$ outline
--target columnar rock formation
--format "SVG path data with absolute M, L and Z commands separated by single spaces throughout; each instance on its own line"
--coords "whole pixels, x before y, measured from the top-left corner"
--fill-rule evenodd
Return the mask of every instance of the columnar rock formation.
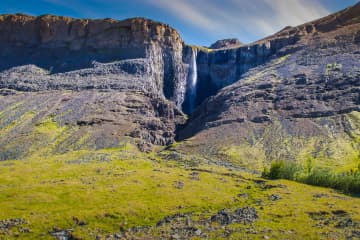
M 2 96 L 0 103 L 0 112 L 5 113 L 1 122 L 1 127 L 5 128 L 10 124 L 26 124 L 23 128 L 18 128 L 2 133 L 0 142 L 3 158 L 17 157 L 33 148 L 36 149 L 43 144 L 40 140 L 32 141 L 33 136 L 24 136 L 36 131 L 36 126 L 50 119 L 61 127 L 67 126 L 67 137 L 62 143 L 58 142 L 55 150 L 85 148 L 103 148 L 120 146 L 129 139 L 133 139 L 143 151 L 151 149 L 151 144 L 160 145 L 168 145 L 174 141 L 175 125 L 184 119 L 182 114 L 178 109 L 184 98 L 188 65 L 182 63 L 183 41 L 177 31 L 164 24 L 141 18 L 137 18 L 120 21 L 109 19 L 98 20 L 76 19 L 48 15 L 37 17 L 18 15 L 0 15 L 0 87 Z M 31 122 L 23 123 L 21 119 L 29 114 L 34 116 Z M 17 109 L 11 109 L 12 105 L 17 105 Z M 14 144 L 15 138 L 18 144 Z
M 0 41 L 1 45 L 0 54 L 0 70 L 9 70 L 2 74 L 1 88 L 8 88 L 34 91 L 48 89 L 81 89 L 98 88 L 113 89 L 132 88 L 142 90 L 160 95 L 164 94 L 167 98 L 173 100 L 177 105 L 181 105 L 182 98 L 178 94 L 178 89 L 183 87 L 181 81 L 187 76 L 182 63 L 182 57 L 183 41 L 177 31 L 167 25 L 140 18 L 118 21 L 110 19 L 98 20 L 76 19 L 47 15 L 39 17 L 19 15 L 1 15 L 0 20 Z M 127 81 L 128 77 L 134 79 L 134 81 Z M 26 74 L 26 79 L 22 78 Z

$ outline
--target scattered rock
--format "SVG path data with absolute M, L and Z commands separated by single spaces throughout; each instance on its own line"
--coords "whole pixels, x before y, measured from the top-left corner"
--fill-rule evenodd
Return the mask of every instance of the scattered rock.
M 181 239 L 180 235 L 179 234 L 175 234 L 171 236 L 171 239 L 177 240 Z
M 352 237 L 357 238 L 359 238 L 360 240 L 360 230 L 353 230 L 352 233 Z
M 271 122 L 271 118 L 268 116 L 265 115 L 261 116 L 257 116 L 251 119 L 252 122 L 257 123 Z
M 332 215 L 333 214 L 337 216 L 348 216 L 349 215 L 346 211 L 342 210 L 334 210 L 336 211 L 332 211 Z
M 115 239 L 122 239 L 123 238 L 123 234 L 119 233 L 115 233 L 114 236 Z
M 307 83 L 307 79 L 305 74 L 299 74 L 294 76 L 295 80 L 295 84 L 298 85 L 303 85 Z
M 200 173 L 198 172 L 191 172 L 190 175 L 190 179 L 192 180 L 199 181 L 200 179 L 199 175 L 200 177 Z
M 74 230 L 70 229 L 64 229 L 54 228 L 53 231 L 50 232 L 50 234 L 58 240 L 72 240 L 74 239 L 72 235 L 72 231 Z
M 233 219 L 232 215 L 230 211 L 226 209 L 219 211 L 217 214 L 212 216 L 211 219 L 212 222 L 217 222 L 221 224 L 222 225 L 227 225 L 231 223 L 232 223 Z
M 185 183 L 181 181 L 175 181 L 174 186 L 174 187 L 178 189 L 182 189 L 184 187 Z
M 187 218 L 191 216 L 187 214 L 181 214 L 179 213 L 174 215 L 168 216 L 158 222 L 156 226 L 159 227 L 171 222 L 175 220 L 187 219 Z
M 243 198 L 248 199 L 249 197 L 250 196 L 246 193 L 241 193 L 237 195 L 239 198 Z
M 277 201 L 281 199 L 281 196 L 277 194 L 273 194 L 268 198 L 272 201 Z
M 354 226 L 352 225 L 354 224 L 352 219 L 350 218 L 346 218 L 341 220 L 334 226 L 337 228 L 346 228 Z
M 318 212 L 309 212 L 308 214 L 310 217 L 311 218 L 314 220 L 321 220 L 325 218 L 325 217 L 329 215 L 329 213 L 325 211 L 322 211 Z
M 197 229 L 195 232 L 196 237 L 197 236 L 200 236 L 202 233 L 201 229 Z
M 266 184 L 261 187 L 266 190 L 275 188 L 279 188 L 286 189 L 287 187 L 286 185 L 280 184 L 274 185 L 270 184 Z
M 317 194 L 314 194 L 313 197 L 316 198 L 320 198 L 329 197 L 329 195 L 321 193 Z
M 217 222 L 221 224 L 222 225 L 227 225 L 233 223 L 242 223 L 246 224 L 251 223 L 256 221 L 258 217 L 256 209 L 251 207 L 246 207 L 242 208 L 238 208 L 233 212 L 227 209 L 220 210 L 217 214 L 212 216 L 211 219 L 212 222 Z
M 20 226 L 24 224 L 27 224 L 27 221 L 25 219 L 17 218 L 15 219 L 10 219 L 0 220 L 0 229 L 11 229 L 12 227 L 16 227 Z
M 74 217 L 73 216 L 73 220 L 75 224 L 79 226 L 83 226 L 87 225 L 86 221 L 82 220 L 78 219 L 80 218 Z

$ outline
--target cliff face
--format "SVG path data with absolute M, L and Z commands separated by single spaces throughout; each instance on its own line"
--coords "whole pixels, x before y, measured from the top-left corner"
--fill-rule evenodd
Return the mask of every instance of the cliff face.
M 232 39 L 227 39 L 219 40 L 212 44 L 209 48 L 212 49 L 221 49 L 232 48 L 236 48 L 240 47 L 244 44 L 239 41 L 238 39 L 234 38 Z
M 186 74 L 183 69 L 182 58 L 183 41 L 177 31 L 167 25 L 144 19 L 138 18 L 119 21 L 110 19 L 98 20 L 82 20 L 48 15 L 39 17 L 34 17 L 23 15 L 1 15 L 0 20 L 0 42 L 1 46 L 0 53 L 0 70 L 7 70 L 6 78 L 11 74 L 15 79 L 1 79 L 2 88 L 17 88 L 35 91 L 39 90 L 64 88 L 69 89 L 98 88 L 116 89 L 123 88 L 132 88 L 149 91 L 160 95 L 164 94 L 167 98 L 173 100 L 180 106 L 181 98 L 177 99 L 177 91 L 181 88 L 181 81 Z M 143 78 L 139 81 L 125 81 L 130 76 Z M 103 77 L 101 85 L 96 84 L 98 76 Z M 24 83 L 22 76 L 26 74 L 28 82 Z M 44 72 L 28 65 L 44 69 Z M 18 69 L 13 68 L 18 66 L 28 66 Z M 14 80 L 18 83 L 15 85 L 11 84 Z M 118 78 L 125 79 L 118 82 Z
M 0 139 L 1 154 L 0 159 L 17 158 L 50 142 L 54 144 L 54 151 L 68 151 L 72 149 L 120 147 L 128 141 L 138 145 L 141 150 L 150 150 L 152 145 L 168 145 L 174 141 L 176 124 L 184 121 L 184 117 L 176 105 L 180 106 L 183 99 L 187 73 L 186 66 L 182 61 L 183 42 L 178 32 L 164 24 L 140 18 L 117 21 L 111 19 L 97 20 L 84 20 L 53 16 L 34 17 L 23 15 L 1 15 L 0 20 L 0 110 L 2 114 L 0 126 L 3 130 Z M 51 123 L 59 129 L 66 130 L 61 141 L 59 136 L 52 139 L 48 133 L 37 133 L 37 127 Z M 23 119 L 32 116 L 28 122 Z
M 123 147 L 128 142 L 136 144 L 143 150 L 150 150 L 153 145 L 169 145 L 174 142 L 176 127 L 185 123 L 185 117 L 181 111 L 191 114 L 187 124 L 178 128 L 178 139 L 190 139 L 196 145 L 179 144 L 178 151 L 186 151 L 191 147 L 195 152 L 227 160 L 226 147 L 231 146 L 246 155 L 249 160 L 255 157 L 245 151 L 254 149 L 261 154 L 257 159 L 296 158 L 301 154 L 298 149 L 319 149 L 322 154 L 330 157 L 335 155 L 324 151 L 330 146 L 342 147 L 335 138 L 342 139 L 347 148 L 354 152 L 358 151 L 357 135 L 358 117 L 354 112 L 359 111 L 359 84 L 360 4 L 319 20 L 296 27 L 288 27 L 273 35 L 252 44 L 236 47 L 224 41 L 218 43 L 221 49 L 208 49 L 185 45 L 177 31 L 164 24 L 140 18 L 117 21 L 111 19 L 95 20 L 84 20 L 53 16 L 34 17 L 23 15 L 0 15 L 0 146 L 3 150 L 0 159 L 15 158 L 51 142 L 54 147 L 53 151 L 64 151 L 68 149 Z M 59 135 L 51 135 L 43 128 L 49 125 L 57 128 Z M 284 150 L 284 142 L 290 146 Z M 310 144 L 305 143 L 307 139 L 312 139 Z
M 204 51 L 200 49 L 197 57 L 198 71 L 198 93 L 197 104 L 200 104 L 206 98 L 215 94 L 219 90 L 239 80 L 243 74 L 252 68 L 265 63 L 274 55 L 282 56 L 290 53 L 296 50 L 291 47 L 285 50 L 285 47 L 294 45 L 299 40 L 298 36 L 289 37 L 277 38 L 264 43 L 255 44 L 242 47 L 211 51 Z
M 206 98 L 215 94 L 221 89 L 241 79 L 243 74 L 247 73 L 250 69 L 263 64 L 274 58 L 280 58 L 289 54 L 305 49 L 308 45 L 307 39 L 314 39 L 315 36 L 322 34 L 329 34 L 339 28 L 346 28 L 351 25 L 359 23 L 360 4 L 357 5 L 318 20 L 295 27 L 287 27 L 273 35 L 248 45 L 243 45 L 235 39 L 221 40 L 214 44 L 210 51 L 205 51 L 200 48 L 197 58 L 198 70 L 197 104 L 202 103 Z M 359 31 L 355 30 L 349 30 L 347 34 L 356 41 L 359 41 Z
M 358 39 L 360 28 L 360 4 L 351 8 L 311 23 L 292 28 L 287 28 L 272 36 L 247 47 L 198 54 L 200 81 L 210 84 L 215 90 L 227 85 L 231 85 L 221 89 L 217 94 L 205 100 L 192 115 L 187 125 L 178 132 L 179 139 L 191 139 L 181 146 L 177 146 L 178 151 L 191 148 L 193 152 L 206 158 L 210 156 L 251 168 L 261 169 L 263 165 L 275 159 L 291 159 L 299 161 L 313 159 L 320 164 L 331 162 L 340 166 L 346 163 L 356 162 L 359 156 L 360 98 L 360 43 Z M 205 83 L 203 88 L 199 87 L 199 91 L 205 91 Z

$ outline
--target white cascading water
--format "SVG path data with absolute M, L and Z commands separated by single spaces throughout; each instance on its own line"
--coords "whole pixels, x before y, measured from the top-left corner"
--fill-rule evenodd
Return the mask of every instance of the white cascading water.
M 194 111 L 196 105 L 197 85 L 197 64 L 196 60 L 197 56 L 197 51 L 194 49 L 192 49 L 192 53 L 191 60 L 189 66 L 188 88 L 189 94 L 188 92 L 189 102 L 189 111 L 190 113 Z

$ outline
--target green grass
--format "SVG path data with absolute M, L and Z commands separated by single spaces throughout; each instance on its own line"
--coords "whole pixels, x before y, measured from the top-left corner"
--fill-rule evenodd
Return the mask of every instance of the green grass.
M 311 185 L 332 188 L 348 193 L 360 194 L 360 161 L 359 159 L 358 167 L 349 171 L 341 173 L 335 171 L 330 169 L 325 168 L 313 167 L 311 162 L 306 163 L 302 165 L 293 162 L 283 161 L 277 161 L 271 164 L 270 170 L 265 169 L 263 173 L 263 177 L 274 179 L 285 179 L 297 181 Z
M 335 238 L 345 238 L 349 229 L 338 229 L 331 225 L 316 228 L 317 222 L 309 217 L 308 212 L 326 211 L 331 212 L 335 207 L 350 213 L 353 221 L 360 221 L 360 212 L 356 206 L 360 206 L 360 199 L 340 194 L 328 189 L 310 186 L 285 180 L 269 180 L 266 184 L 276 187 L 264 188 L 258 176 L 214 165 L 207 165 L 191 155 L 190 150 L 179 159 L 173 158 L 170 150 L 163 152 L 163 157 L 155 152 L 149 153 L 141 153 L 129 142 L 124 142 L 115 148 L 98 150 L 87 149 L 85 144 L 92 134 L 79 135 L 67 148 L 69 152 L 62 154 L 56 150 L 69 136 L 77 131 L 76 127 L 58 125 L 53 117 L 49 116 L 39 120 L 26 134 L 17 139 L 16 144 L 29 142 L 33 143 L 27 156 L 17 160 L 0 161 L 0 220 L 16 218 L 24 218 L 28 223 L 23 226 L 32 230 L 29 234 L 14 226 L 9 233 L 0 229 L 0 239 L 53 239 L 49 233 L 54 228 L 73 229 L 73 235 L 78 239 L 94 239 L 96 235 L 104 239 L 106 235 L 136 226 L 150 226 L 150 235 L 157 237 L 164 229 L 155 227 L 157 222 L 167 216 L 179 213 L 192 213 L 195 219 L 207 219 L 220 209 L 253 206 L 259 213 L 259 220 L 252 225 L 232 224 L 226 227 L 234 232 L 228 237 L 224 236 L 224 229 L 215 225 L 213 231 L 207 233 L 210 239 L 264 239 L 264 235 L 277 239 L 326 239 L 324 233 L 334 234 Z M 335 149 L 336 159 L 327 159 L 321 153 L 315 161 L 310 157 L 317 139 L 306 139 L 309 143 L 298 156 L 301 163 L 308 163 L 306 172 L 314 175 L 297 174 L 299 169 L 281 165 L 278 169 L 281 173 L 272 178 L 284 178 L 291 179 L 295 176 L 303 177 L 308 176 L 308 182 L 320 181 L 317 174 L 313 169 L 326 162 L 336 167 L 345 166 L 334 175 L 358 169 L 358 155 L 353 145 L 340 139 L 330 148 Z M 221 154 L 227 157 L 228 162 L 251 169 L 261 169 L 266 163 L 264 150 L 261 144 L 252 146 L 248 144 L 239 146 L 229 144 L 221 149 Z M 15 128 L 21 128 L 33 120 L 34 113 L 31 111 L 1 130 L 5 137 Z M 352 113 L 351 118 L 355 130 L 360 118 L 358 113 Z M 271 194 L 281 194 L 281 200 L 274 202 L 268 199 Z M 323 194 L 328 196 L 314 201 L 315 194 Z M 87 223 L 82 226 L 77 225 L 73 219 L 78 219 Z M 192 179 L 190 173 L 199 172 L 199 179 Z M 176 182 L 181 182 L 185 185 L 181 188 L 176 188 Z M 352 138 L 356 144 L 358 133 L 354 132 Z M 175 143 L 172 148 L 178 147 L 183 143 Z M 241 197 L 237 194 L 247 194 L 248 198 Z M 352 184 L 348 184 L 348 190 L 352 191 Z M 149 238 L 139 233 L 139 238 Z M 81 150 L 74 150 L 77 146 L 81 146 Z M 289 140 L 289 145 L 295 143 Z M 338 157 L 344 160 L 337 161 Z
M 25 226 L 31 229 L 31 233 L 22 233 L 15 226 L 10 233 L 0 233 L 0 238 L 13 239 L 17 236 L 21 239 L 52 239 L 49 233 L 53 228 L 72 229 L 74 237 L 81 239 L 94 239 L 94 236 L 103 236 L 136 226 L 151 226 L 150 234 L 157 236 L 161 230 L 154 227 L 158 221 L 167 216 L 179 213 L 193 213 L 195 217 L 209 217 L 220 209 L 253 206 L 259 211 L 260 219 L 253 225 L 244 225 L 234 224 L 228 227 L 234 230 L 233 239 L 243 236 L 252 239 L 262 239 L 264 229 L 271 228 L 274 239 L 281 239 L 283 230 L 289 231 L 294 230 L 298 234 L 288 235 L 293 239 L 301 238 L 312 239 L 320 238 L 322 230 L 312 227 L 315 223 L 310 220 L 306 211 L 331 210 L 326 202 L 313 202 L 309 200 L 316 193 L 325 193 L 332 197 L 327 201 L 336 201 L 337 207 L 350 212 L 356 211 L 348 201 L 360 204 L 360 199 L 344 198 L 327 190 L 281 180 L 267 183 L 274 186 L 281 185 L 286 187 L 264 188 L 257 184 L 258 178 L 253 175 L 216 166 L 200 165 L 193 169 L 182 167 L 176 161 L 160 159 L 155 153 L 146 154 L 138 152 L 130 143 L 121 148 L 107 149 L 97 151 L 83 150 L 60 155 L 35 155 L 21 160 L 0 162 L 0 219 L 24 218 L 29 222 Z M 215 226 L 215 230 L 209 233 L 210 239 L 227 239 L 222 237 L 223 230 Z M 279 194 L 283 197 L 277 204 L 269 200 L 268 196 L 274 193 Z M 189 174 L 195 171 L 199 172 L 199 179 L 193 180 Z M 75 218 L 85 222 L 85 226 L 80 226 L 73 222 Z M 250 235 L 246 233 L 255 227 L 259 234 Z M 176 188 L 176 181 L 184 183 L 183 188 Z M 238 193 L 247 193 L 249 198 L 238 197 Z M 340 229 L 336 229 L 338 235 L 346 234 Z M 360 220 L 360 215 L 358 211 L 353 217 Z M 51 124 L 45 128 L 54 128 Z
M 220 153 L 227 157 L 227 160 L 234 165 L 249 169 L 262 171 L 266 157 L 261 145 L 256 145 L 252 146 L 249 144 L 241 144 L 243 145 L 235 146 L 235 145 L 224 147 Z
M 124 224 L 124 227 L 151 225 L 166 216 L 177 212 L 179 206 L 185 205 L 185 211 L 202 211 L 209 208 L 217 209 L 230 204 L 237 191 L 234 182 L 230 179 L 225 183 L 216 176 L 209 173 L 200 174 L 202 181 L 194 181 L 189 178 L 189 171 L 180 168 L 168 167 L 147 159 L 140 155 L 124 159 L 118 159 L 118 149 L 90 152 L 83 151 L 45 158 L 41 157 L 34 157 L 18 161 L 7 161 L 0 164 L 0 202 L 1 206 L 0 219 L 19 218 L 30 219 L 31 234 L 25 234 L 23 238 L 33 238 L 49 231 L 54 227 L 65 228 L 74 228 L 73 217 L 86 220 L 86 227 L 75 229 L 75 235 L 80 237 L 89 238 L 89 233 L 114 232 L 119 231 L 119 223 Z M 184 188 L 180 190 L 173 186 L 176 181 L 184 182 Z

